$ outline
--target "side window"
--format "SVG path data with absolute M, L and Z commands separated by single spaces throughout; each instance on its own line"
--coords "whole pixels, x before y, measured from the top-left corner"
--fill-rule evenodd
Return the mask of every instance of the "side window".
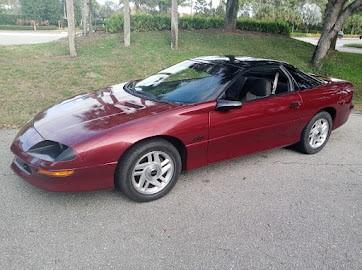
M 245 102 L 267 97 L 272 95 L 276 95 L 290 91 L 290 86 L 288 77 L 285 74 L 279 67 L 273 66 L 260 66 L 251 69 L 244 73 L 239 79 L 232 83 L 226 91 L 223 98 L 230 100 L 235 100 Z
M 277 95 L 282 93 L 289 92 L 290 90 L 289 80 L 285 73 L 279 70 L 276 74 L 274 79 L 273 84 L 272 94 L 273 94 Z
M 292 68 L 287 68 L 289 72 L 296 82 L 299 89 L 302 90 L 306 89 L 313 88 L 319 85 L 319 82 L 306 74 L 296 69 Z
M 241 78 L 240 78 L 231 85 L 225 93 L 224 98 L 230 100 L 237 100 L 242 102 L 246 102 L 258 99 L 267 97 L 273 95 L 277 95 L 286 92 L 290 91 L 289 83 L 289 79 L 282 70 L 275 66 L 260 66 L 251 69 L 244 73 Z

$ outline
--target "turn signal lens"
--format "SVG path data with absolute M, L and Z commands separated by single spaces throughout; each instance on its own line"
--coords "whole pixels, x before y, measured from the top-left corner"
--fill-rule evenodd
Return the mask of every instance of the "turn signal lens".
M 74 170 L 70 169 L 64 170 L 53 171 L 49 171 L 44 169 L 39 169 L 37 170 L 38 174 L 40 174 L 55 177 L 66 177 L 71 175 L 74 174 Z

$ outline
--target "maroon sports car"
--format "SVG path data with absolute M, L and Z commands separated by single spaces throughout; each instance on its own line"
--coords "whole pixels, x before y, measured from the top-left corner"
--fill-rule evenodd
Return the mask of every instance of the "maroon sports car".
M 40 113 L 19 132 L 10 149 L 16 155 L 11 166 L 16 173 L 37 187 L 52 191 L 85 191 L 110 188 L 116 188 L 135 201 L 148 201 L 160 198 L 173 188 L 182 170 L 189 170 L 215 162 L 258 151 L 295 144 L 300 151 L 309 154 L 317 153 L 324 147 L 332 131 L 346 122 L 353 107 L 352 102 L 353 91 L 351 83 L 339 80 L 322 78 L 307 74 L 286 63 L 272 60 L 228 56 L 224 57 L 201 57 L 179 63 L 145 79 L 119 84 L 93 93 L 76 96 L 51 107 Z

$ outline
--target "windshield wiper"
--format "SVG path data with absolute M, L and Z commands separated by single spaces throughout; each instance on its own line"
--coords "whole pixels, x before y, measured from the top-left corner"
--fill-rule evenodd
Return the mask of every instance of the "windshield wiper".
M 138 81 L 139 80 L 133 80 L 135 81 L 131 81 L 125 84 L 124 89 L 127 92 L 135 96 L 158 102 L 162 103 L 171 104 L 181 104 L 177 102 L 173 102 L 165 100 L 164 100 L 151 93 L 140 90 L 138 91 L 136 90 L 135 85 Z
M 159 101 L 156 95 L 153 94 L 148 92 L 145 92 L 141 90 L 136 90 L 134 87 L 133 92 L 134 93 L 135 93 L 140 96 L 147 98 L 154 101 Z
M 135 80 L 127 82 L 124 86 L 124 90 L 128 91 L 126 92 L 130 91 L 134 91 L 134 87 L 137 81 Z
M 125 90 L 129 93 L 139 97 L 145 98 L 154 101 L 159 101 L 159 100 L 156 95 L 153 94 L 148 92 L 145 92 L 141 90 L 136 90 L 135 86 L 138 81 L 134 80 L 136 81 L 132 81 L 128 82 L 124 87 L 124 91 Z

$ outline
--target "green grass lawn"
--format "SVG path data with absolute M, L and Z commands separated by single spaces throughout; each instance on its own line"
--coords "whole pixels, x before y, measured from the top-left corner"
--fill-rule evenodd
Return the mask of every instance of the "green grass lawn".
M 308 63 L 313 51 L 312 45 L 282 36 L 262 34 L 244 33 L 232 34 L 213 31 L 203 31 L 199 32 L 180 32 L 180 50 L 171 51 L 170 47 L 170 36 L 168 32 L 132 33 L 132 48 L 124 48 L 120 42 L 122 38 L 118 35 L 109 35 L 105 34 L 78 40 L 78 57 L 74 59 L 69 59 L 66 40 L 46 44 L 17 46 L 0 46 L 0 103 L 0 126 L 5 127 L 19 126 L 23 124 L 38 112 L 47 107 L 66 98 L 83 92 L 87 92 L 127 80 L 141 78 L 177 62 L 193 57 L 205 55 L 240 55 L 278 59 L 286 61 L 304 70 L 316 72 Z M 355 85 L 356 91 L 360 92 L 362 87 L 362 55 L 334 52 L 317 72 L 352 81 Z M 362 103 L 361 95 L 357 94 L 355 99 L 356 103 Z
M 348 44 L 345 44 L 344 47 L 360 48 L 362 49 L 362 43 L 352 43 Z

